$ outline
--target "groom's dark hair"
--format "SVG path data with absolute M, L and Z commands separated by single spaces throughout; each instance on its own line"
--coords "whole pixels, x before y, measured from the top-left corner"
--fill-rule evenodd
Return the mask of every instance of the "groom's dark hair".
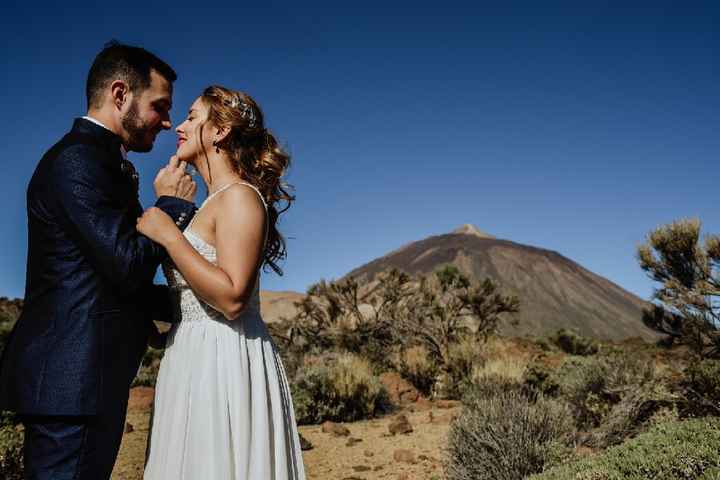
M 117 40 L 113 40 L 105 44 L 104 48 L 96 57 L 89 71 L 86 86 L 86 92 L 88 108 L 92 107 L 99 108 L 102 104 L 102 92 L 109 82 L 119 78 L 127 82 L 131 91 L 138 94 L 150 85 L 151 70 L 154 70 L 170 82 L 174 82 L 177 77 L 176 72 L 165 62 L 143 48 L 120 44 Z

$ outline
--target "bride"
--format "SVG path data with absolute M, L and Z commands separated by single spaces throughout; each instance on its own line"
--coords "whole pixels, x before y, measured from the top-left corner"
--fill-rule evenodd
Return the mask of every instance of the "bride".
M 273 135 L 265 129 L 262 112 L 249 95 L 212 85 L 193 103 L 186 120 L 177 127 L 178 140 L 177 161 L 193 164 L 204 180 L 210 193 L 183 234 L 169 216 L 157 208 L 148 209 L 138 221 L 137 230 L 165 247 L 171 259 L 163 264 L 179 322 L 171 329 L 157 379 L 154 416 L 144 479 L 228 480 L 259 479 L 305 479 L 305 475 L 289 386 L 278 351 L 260 315 L 259 286 L 260 267 L 266 266 L 281 274 L 277 261 L 285 256 L 285 243 L 276 226 L 279 214 L 276 203 L 293 201 L 280 180 L 289 163 L 289 156 L 281 149 Z

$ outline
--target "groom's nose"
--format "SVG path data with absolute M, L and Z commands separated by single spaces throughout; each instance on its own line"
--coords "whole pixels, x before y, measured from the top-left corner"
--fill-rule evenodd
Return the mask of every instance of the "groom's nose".
M 172 126 L 172 124 L 170 120 L 169 119 L 167 120 L 163 120 L 161 123 L 162 128 L 165 130 L 167 130 L 171 128 Z

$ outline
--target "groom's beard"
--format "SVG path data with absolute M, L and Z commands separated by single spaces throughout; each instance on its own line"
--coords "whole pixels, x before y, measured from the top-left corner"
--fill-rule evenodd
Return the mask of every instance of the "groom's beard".
M 133 100 L 127 114 L 121 120 L 121 125 L 128 134 L 128 150 L 136 152 L 147 152 L 151 151 L 156 136 L 160 129 L 156 131 L 152 131 L 150 127 L 140 119 L 138 112 L 137 103 Z

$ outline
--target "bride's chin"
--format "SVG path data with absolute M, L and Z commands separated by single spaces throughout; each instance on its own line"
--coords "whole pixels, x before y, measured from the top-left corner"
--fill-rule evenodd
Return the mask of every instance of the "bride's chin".
M 178 159 L 178 161 L 183 161 L 187 163 L 189 165 L 195 165 L 194 163 L 194 159 L 182 154 L 177 150 L 175 155 Z

